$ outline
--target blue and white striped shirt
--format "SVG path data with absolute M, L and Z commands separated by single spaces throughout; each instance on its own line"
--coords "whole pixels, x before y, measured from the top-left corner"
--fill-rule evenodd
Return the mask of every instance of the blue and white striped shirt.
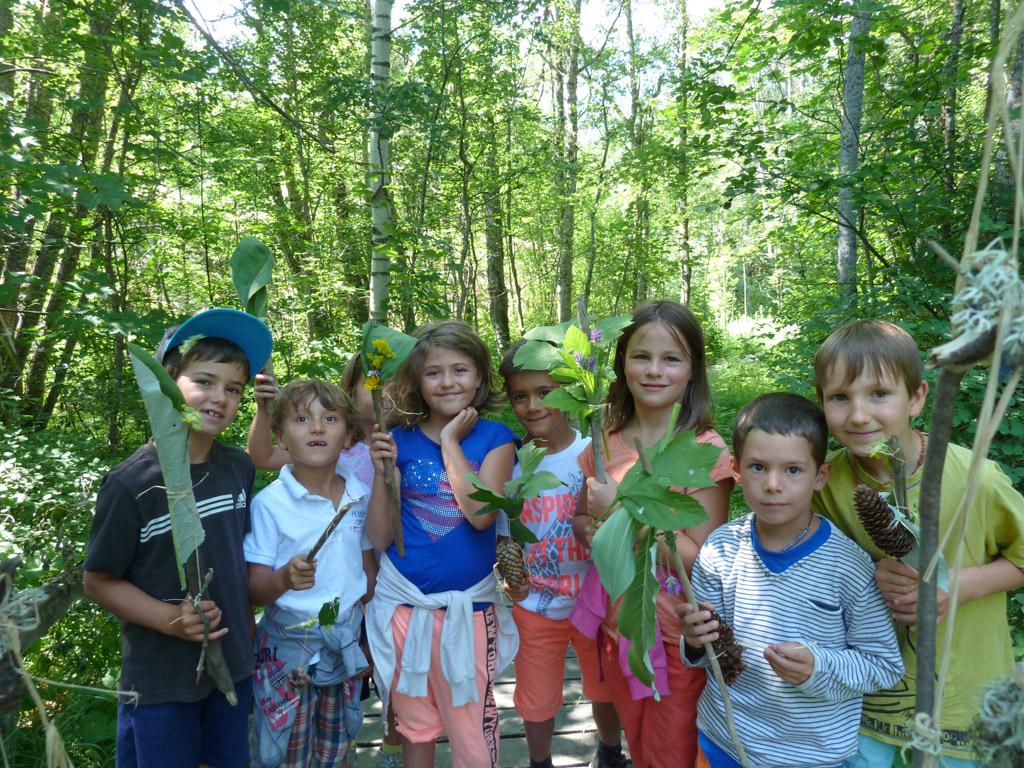
M 716 529 L 703 546 L 693 569 L 692 580 L 697 601 L 711 603 L 724 621 L 731 625 L 738 641 L 759 647 L 782 642 L 801 642 L 811 649 L 815 662 L 811 678 L 797 686 L 784 682 L 771 668 L 760 651 L 744 647 L 743 660 L 747 666 L 729 690 L 736 726 L 751 768 L 793 768 L 836 765 L 855 753 L 863 693 L 891 686 L 902 677 L 903 665 L 889 613 L 874 581 L 874 567 L 869 557 L 852 541 L 822 518 L 818 529 L 809 539 L 785 553 L 766 552 L 758 542 L 752 513 Z M 736 757 L 726 724 L 722 699 L 717 683 L 710 675 L 698 708 L 698 728 L 731 756 Z M 706 666 L 706 659 L 687 659 L 683 661 L 692 666 Z

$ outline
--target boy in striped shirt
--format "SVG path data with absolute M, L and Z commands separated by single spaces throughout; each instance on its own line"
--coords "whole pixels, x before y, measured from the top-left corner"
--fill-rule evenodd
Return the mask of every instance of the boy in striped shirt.
M 901 678 L 903 666 L 890 617 L 875 582 L 872 561 L 855 543 L 811 510 L 812 494 L 826 483 L 830 468 L 825 461 L 828 432 L 823 412 L 809 400 L 786 392 L 762 395 L 741 409 L 733 429 L 733 470 L 752 513 L 718 528 L 702 547 L 691 576 L 699 608 L 687 603 L 678 608 L 682 629 L 684 662 L 694 667 L 707 665 L 703 644 L 718 639 L 719 622 L 711 618 L 712 609 L 732 627 L 746 666 L 729 689 L 737 731 L 751 767 L 836 767 L 856 752 L 862 694 L 890 686 Z M 710 677 L 698 706 L 699 745 L 711 768 L 732 768 L 740 764 L 725 721 L 722 693 Z

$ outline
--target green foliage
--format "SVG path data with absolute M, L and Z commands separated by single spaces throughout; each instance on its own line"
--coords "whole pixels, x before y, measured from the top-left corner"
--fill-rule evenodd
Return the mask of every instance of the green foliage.
M 340 598 L 336 597 L 331 601 L 325 602 L 321 607 L 318 613 L 317 623 L 321 626 L 328 627 L 333 626 L 336 622 L 339 614 L 340 604 Z
M 525 336 L 526 342 L 516 353 L 513 364 L 525 370 L 548 371 L 552 378 L 564 385 L 548 393 L 544 400 L 546 406 L 564 411 L 570 420 L 579 424 L 582 432 L 590 431 L 591 419 L 604 401 L 613 372 L 612 363 L 615 342 L 632 320 L 629 316 L 608 317 L 593 323 L 589 337 L 580 327 L 578 319 L 551 326 L 532 329 Z
M 709 472 L 719 457 L 720 450 L 708 444 L 698 444 L 692 432 L 674 434 L 671 429 L 664 439 L 631 467 L 618 486 L 612 512 L 594 534 L 591 550 L 593 560 L 606 590 L 614 601 L 624 594 L 618 621 L 620 633 L 631 641 L 629 656 L 630 668 L 638 680 L 649 686 L 653 684 L 653 673 L 648 653 L 655 642 L 655 599 L 659 586 L 654 576 L 654 565 L 659 544 L 658 532 L 663 530 L 673 543 L 675 530 L 699 525 L 707 519 L 707 514 L 698 502 L 671 487 L 699 488 L 713 485 Z M 672 419 L 673 426 L 678 417 L 678 405 Z
M 529 500 L 538 496 L 545 490 L 558 487 L 563 482 L 549 471 L 537 471 L 538 466 L 546 454 L 546 449 L 538 446 L 531 441 L 523 444 L 517 451 L 520 474 L 504 484 L 502 493 L 495 492 L 474 473 L 467 473 L 466 477 L 476 489 L 469 497 L 485 504 L 476 514 L 481 516 L 503 510 L 507 516 L 512 538 L 518 542 L 535 543 L 539 540 L 536 536 L 520 519 L 524 504 Z
M 232 280 L 241 303 L 246 312 L 261 318 L 266 318 L 269 304 L 267 287 L 272 280 L 272 273 L 275 263 L 275 258 L 269 248 L 256 238 L 244 237 L 231 255 L 231 266 Z
M 1024 590 L 1016 590 L 1008 595 L 1008 613 L 1015 661 L 1021 661 L 1024 657 Z
M 415 337 L 373 322 L 367 322 L 363 327 L 363 336 L 361 350 L 363 371 L 368 378 L 371 371 L 379 371 L 377 378 L 381 381 L 388 381 L 395 375 L 416 343 Z

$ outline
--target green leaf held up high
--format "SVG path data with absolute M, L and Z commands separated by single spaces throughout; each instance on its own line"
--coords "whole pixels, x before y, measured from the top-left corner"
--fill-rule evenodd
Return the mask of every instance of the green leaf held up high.
M 150 354 L 133 344 L 128 344 L 132 364 L 148 416 L 164 481 L 168 505 L 169 518 L 177 568 L 182 589 L 186 589 L 186 580 L 183 567 L 205 539 L 205 533 L 200 520 L 192 488 L 191 469 L 188 454 L 188 439 L 189 431 L 178 403 L 184 405 L 184 398 L 174 382 L 163 368 Z M 168 385 L 177 396 L 168 393 Z
M 231 259 L 232 280 L 241 303 L 247 313 L 262 318 L 266 318 L 268 309 L 267 287 L 271 281 L 275 259 L 269 248 L 255 237 L 243 237 L 232 254 Z

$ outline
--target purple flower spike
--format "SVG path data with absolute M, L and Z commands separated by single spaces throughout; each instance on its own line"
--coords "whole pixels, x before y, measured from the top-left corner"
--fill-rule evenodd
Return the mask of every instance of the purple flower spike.
M 585 355 L 580 352 L 574 352 L 573 355 L 576 363 L 586 370 L 593 372 L 596 370 L 596 360 L 595 356 L 589 356 Z
M 602 332 L 598 329 L 593 329 L 590 333 L 590 340 L 593 342 L 597 342 L 601 341 L 602 337 Z

